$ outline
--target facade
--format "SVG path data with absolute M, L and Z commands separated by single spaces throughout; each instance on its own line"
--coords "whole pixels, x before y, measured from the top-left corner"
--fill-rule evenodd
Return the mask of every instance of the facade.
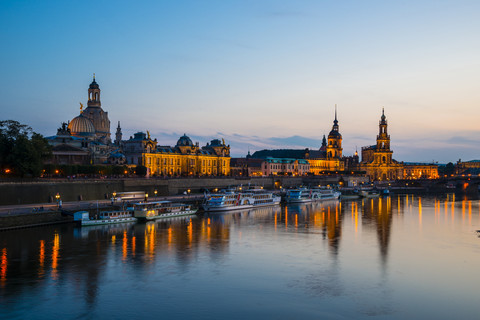
M 379 124 L 379 133 L 377 136 L 377 141 L 376 145 L 365 147 L 362 148 L 362 161 L 359 166 L 360 170 L 364 170 L 371 181 L 380 181 L 402 179 L 403 177 L 403 164 L 396 161 L 392 158 L 393 152 L 390 148 L 390 137 L 387 130 L 388 125 L 383 108 L 382 111 L 382 115 Z
M 438 169 L 438 164 L 416 163 L 404 163 L 403 175 L 404 179 L 435 179 L 439 178 Z
M 128 140 L 123 142 L 123 149 L 128 164 L 145 166 L 149 175 L 166 176 L 224 176 L 230 174 L 230 146 L 227 146 L 223 140 L 214 139 L 204 147 L 199 147 L 198 143 L 194 144 L 189 137 L 185 135 L 179 138 L 175 147 L 165 146 L 158 146 L 156 139 L 152 140 L 149 133 L 138 132 Z

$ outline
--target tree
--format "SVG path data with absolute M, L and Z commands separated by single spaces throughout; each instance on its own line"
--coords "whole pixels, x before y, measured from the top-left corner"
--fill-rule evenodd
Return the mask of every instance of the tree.
M 40 176 L 44 160 L 51 157 L 51 147 L 43 136 L 35 132 L 28 126 L 13 120 L 0 121 L 0 166 L 2 173 L 8 173 L 15 176 L 25 177 L 26 176 Z
M 137 165 L 135 168 L 135 171 L 136 175 L 141 176 L 146 176 L 147 172 L 147 168 L 145 166 L 141 165 Z

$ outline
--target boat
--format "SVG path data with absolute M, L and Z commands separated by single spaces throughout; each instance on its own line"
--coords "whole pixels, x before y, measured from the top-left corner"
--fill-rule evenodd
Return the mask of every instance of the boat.
M 260 189 L 248 189 L 245 191 L 232 191 L 228 190 L 215 194 L 207 195 L 202 206 L 203 210 L 206 212 L 220 212 L 236 210 L 244 210 L 258 207 L 279 205 L 282 198 L 270 192 Z
M 364 198 L 378 198 L 380 195 L 378 191 L 376 190 L 371 189 L 369 190 L 360 190 L 360 196 Z
M 287 190 L 285 197 L 285 201 L 288 203 L 300 203 L 317 201 L 330 200 L 334 200 L 339 198 L 341 194 L 340 192 L 330 188 L 323 188 L 317 187 L 319 188 L 302 188 Z
M 170 201 L 156 201 L 154 202 L 142 202 L 134 204 L 134 217 L 142 221 L 155 220 L 155 219 L 176 217 L 179 216 L 192 215 L 196 213 L 198 209 L 192 209 L 191 205 L 182 203 L 174 203 Z
M 74 221 L 77 221 L 78 224 L 82 226 L 91 226 L 102 225 L 124 223 L 131 222 L 135 222 L 138 220 L 133 216 L 133 212 L 129 210 L 118 210 L 114 211 L 104 211 L 99 213 L 98 217 L 90 218 L 89 212 L 85 211 L 79 211 L 74 213 Z
M 341 198 L 342 200 L 349 199 L 357 199 L 361 197 L 360 193 L 359 195 L 359 190 L 355 188 L 342 188 L 341 191 Z

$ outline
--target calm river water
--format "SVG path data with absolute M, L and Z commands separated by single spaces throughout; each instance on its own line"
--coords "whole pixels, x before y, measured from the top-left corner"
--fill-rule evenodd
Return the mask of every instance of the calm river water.
M 475 231 L 480 229 L 480 208 L 478 200 L 458 199 L 452 195 L 439 197 L 402 196 L 388 198 L 294 205 L 232 213 L 188 217 L 140 224 L 76 228 L 70 224 L 5 232 L 0 233 L 0 319 L 293 319 L 480 319 L 480 240 Z

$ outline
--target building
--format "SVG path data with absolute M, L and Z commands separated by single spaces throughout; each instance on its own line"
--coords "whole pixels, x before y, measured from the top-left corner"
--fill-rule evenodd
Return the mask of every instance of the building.
M 480 160 L 474 160 L 466 161 L 462 162 L 460 158 L 455 165 L 455 170 L 456 174 L 479 174 L 480 172 Z
M 433 163 L 430 164 L 426 163 L 404 163 L 403 174 L 403 179 L 435 179 L 439 178 L 438 165 Z
M 168 146 L 158 146 L 156 139 L 152 140 L 147 130 L 147 134 L 139 132 L 128 140 L 122 143 L 127 163 L 131 165 L 142 165 L 146 167 L 149 175 L 164 176 L 225 176 L 230 174 L 230 146 L 225 144 L 223 140 L 214 139 L 203 147 L 199 147 L 199 143 L 194 144 L 188 136 L 184 135 L 179 139 L 174 147 Z
M 383 108 L 382 111 L 382 115 L 379 124 L 379 133 L 377 136 L 377 141 L 376 145 L 365 147 L 362 148 L 362 160 L 359 166 L 360 170 L 365 171 L 367 176 L 373 181 L 377 181 L 394 180 L 403 178 L 403 164 L 398 162 L 393 159 L 393 152 L 390 148 L 390 137 L 388 134 L 388 125 Z
M 328 143 L 325 136 L 323 136 L 321 147 L 317 150 L 303 149 L 288 149 L 266 150 L 261 150 L 254 153 L 250 158 L 259 159 L 277 159 L 277 161 L 283 161 L 283 159 L 297 160 L 304 160 L 308 162 L 309 174 L 318 175 L 333 173 L 338 173 L 344 170 L 344 163 L 342 157 L 342 136 L 339 131 L 339 127 L 337 117 L 337 111 L 335 105 L 335 116 L 332 128 L 328 136 Z M 295 174 L 308 174 L 303 169 L 307 166 L 301 161 L 296 164 L 289 164 L 289 166 L 296 165 L 298 172 Z M 271 165 L 278 166 L 277 162 Z
M 63 122 L 56 135 L 46 138 L 53 147 L 52 154 L 52 158 L 45 163 L 60 164 L 100 164 L 107 163 L 109 155 L 113 150 L 110 138 L 110 121 L 108 117 L 108 113 L 102 110 L 100 98 L 100 88 L 94 77 L 88 89 L 88 97 L 87 108 L 83 111 L 83 104 L 80 102 L 80 114 L 67 123 Z

